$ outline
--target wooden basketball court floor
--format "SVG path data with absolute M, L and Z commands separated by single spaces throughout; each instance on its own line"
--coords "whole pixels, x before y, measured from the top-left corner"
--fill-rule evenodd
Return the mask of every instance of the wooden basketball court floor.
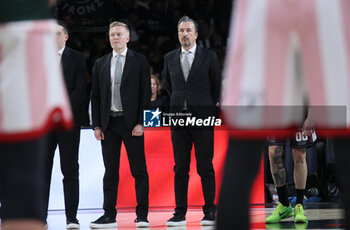
M 267 215 L 271 214 L 273 210 L 273 206 L 266 207 L 262 205 L 252 206 L 250 211 L 251 221 L 251 229 L 257 230 L 258 229 L 343 229 L 343 211 L 341 208 L 339 203 L 315 203 L 305 205 L 305 213 L 309 220 L 309 224 L 295 224 L 293 218 L 286 219 L 278 224 L 265 224 L 264 220 Z M 201 208 L 197 207 L 194 207 L 189 209 L 186 217 L 187 223 L 186 227 L 166 227 L 165 223 L 173 215 L 173 208 L 152 208 L 150 209 L 148 218 L 150 223 L 150 228 L 145 229 L 164 230 L 214 230 L 216 227 L 202 227 L 200 224 L 203 214 Z M 136 217 L 134 209 L 118 209 L 117 221 L 118 225 L 118 230 L 125 230 L 136 229 L 136 225 L 133 221 Z M 61 230 L 66 229 L 65 220 L 65 215 L 63 210 L 50 210 L 47 221 L 48 223 L 48 230 Z M 79 220 L 81 230 L 89 229 L 89 223 L 100 217 L 103 213 L 103 209 L 95 209 L 91 210 L 79 210 L 77 217 Z

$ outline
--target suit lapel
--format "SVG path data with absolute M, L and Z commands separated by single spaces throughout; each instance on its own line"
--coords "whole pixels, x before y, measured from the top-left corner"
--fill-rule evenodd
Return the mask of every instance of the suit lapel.
M 108 77 L 108 81 L 106 81 L 110 83 L 111 75 L 111 65 L 112 53 L 110 53 L 110 54 L 106 56 L 106 61 L 102 62 L 102 66 L 103 74 L 101 75 Z
M 103 80 L 107 86 L 108 98 L 111 98 L 111 65 L 112 53 L 110 53 L 110 54 L 106 56 L 106 60 L 104 61 L 102 61 L 102 65 L 101 70 L 104 72 L 100 75 L 105 78 Z
M 135 59 L 134 53 L 129 49 L 127 51 L 124 67 L 122 75 L 121 84 L 122 85 L 125 81 L 129 75 L 132 69 L 135 64 L 134 64 L 136 60 Z
M 192 64 L 191 67 L 187 80 L 187 83 L 192 77 L 192 76 L 196 75 L 196 73 L 200 68 L 202 63 L 205 59 L 205 55 L 204 57 L 202 50 L 202 47 L 201 47 L 197 44 L 195 56 Z
M 65 79 L 67 76 L 66 76 L 67 74 L 65 73 L 65 69 L 66 71 L 69 64 L 70 58 L 70 51 L 68 47 L 65 47 L 65 48 L 62 54 L 61 63 L 62 68 L 64 75 Z
M 178 70 L 178 76 L 180 76 L 180 77 L 179 81 L 180 79 L 184 84 L 185 82 L 183 73 L 180 59 L 181 50 L 179 47 L 175 53 L 175 54 L 170 61 L 170 65 L 176 67 L 174 68 L 177 72 Z

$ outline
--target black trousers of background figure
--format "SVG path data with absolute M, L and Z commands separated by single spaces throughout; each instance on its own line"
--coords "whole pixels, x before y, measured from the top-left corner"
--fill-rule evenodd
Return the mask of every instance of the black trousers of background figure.
M 45 204 L 44 165 L 44 157 L 46 153 L 46 138 L 41 138 L 35 140 L 18 142 L 0 143 L 0 192 L 1 210 L 0 219 L 3 221 L 12 219 L 33 219 L 45 222 Z
M 174 155 L 175 163 L 174 169 L 175 175 L 174 183 L 175 185 L 175 195 L 176 205 L 175 212 L 181 214 L 185 215 L 187 211 L 187 202 L 188 188 L 190 164 L 191 156 L 192 144 L 194 144 L 196 161 L 197 163 L 197 172 L 201 178 L 202 187 L 205 203 L 203 207 L 203 212 L 205 213 L 215 212 L 216 208 L 214 204 L 215 194 L 215 175 L 212 162 L 213 158 L 214 138 L 214 131 L 213 127 L 205 127 L 201 128 L 195 127 L 174 127 L 171 131 L 171 135 Z
M 144 149 L 144 136 L 132 136 L 132 131 L 126 125 L 123 116 L 112 117 L 111 115 L 107 130 L 104 133 L 104 140 L 101 141 L 103 158 L 105 168 L 105 172 L 103 182 L 104 202 L 103 206 L 106 216 L 113 218 L 115 218 L 117 213 L 116 209 L 117 195 L 119 180 L 120 153 L 122 140 L 125 146 L 129 162 L 131 173 L 135 180 L 135 186 L 137 202 L 136 213 L 137 217 L 145 218 L 148 214 L 149 198 L 149 181 L 146 164 Z
M 80 138 L 80 127 L 76 127 L 76 128 L 70 131 L 55 132 L 48 134 L 48 147 L 46 163 L 46 198 L 47 210 L 49 199 L 51 178 L 53 163 L 54 155 L 57 145 L 58 145 L 60 157 L 60 165 L 61 171 L 63 175 L 63 183 L 65 206 L 65 213 L 67 218 L 75 218 L 77 213 L 78 206 L 79 200 L 79 170 L 78 157 Z
M 234 229 L 247 230 L 249 229 L 249 213 L 251 189 L 255 178 L 258 172 L 261 157 L 266 141 L 254 140 L 241 140 L 231 139 L 229 143 L 225 164 L 224 175 L 220 193 L 220 198 L 218 206 L 217 221 L 217 230 L 230 230 Z
M 334 139 L 334 151 L 336 159 L 336 172 L 337 176 L 340 186 L 342 198 L 342 201 L 344 205 L 345 211 L 345 229 L 350 230 L 350 176 L 349 178 L 350 172 L 350 138 L 348 137 L 346 138 L 342 138 Z

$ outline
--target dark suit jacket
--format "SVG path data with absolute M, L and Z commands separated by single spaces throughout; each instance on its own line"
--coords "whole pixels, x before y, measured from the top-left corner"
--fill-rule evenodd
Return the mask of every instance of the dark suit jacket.
M 215 115 L 216 113 L 216 104 L 219 100 L 221 81 L 221 76 L 220 65 L 216 54 L 212 51 L 197 45 L 195 56 L 191 68 L 187 81 L 185 82 L 180 61 L 181 47 L 170 52 L 165 56 L 164 67 L 162 73 L 162 78 L 165 82 L 166 87 L 170 97 L 170 112 L 182 112 L 185 99 L 186 101 L 188 111 L 192 113 L 192 115 L 203 118 Z
M 121 98 L 123 109 L 124 117 L 126 124 L 130 129 L 134 128 L 136 124 L 143 124 L 143 110 L 148 107 L 151 95 L 150 80 L 150 71 L 148 62 L 145 56 L 128 49 L 121 81 Z M 110 73 L 112 53 L 110 53 L 96 60 L 93 69 L 92 96 L 92 112 L 93 128 L 97 127 L 101 127 L 102 131 L 106 131 L 109 122 L 111 103 L 111 77 Z
M 66 86 L 69 96 L 75 124 L 78 127 L 85 122 L 84 100 L 86 96 L 87 79 L 86 78 L 86 65 L 85 58 L 83 54 L 68 47 L 65 47 L 64 52 L 63 50 L 61 62 Z

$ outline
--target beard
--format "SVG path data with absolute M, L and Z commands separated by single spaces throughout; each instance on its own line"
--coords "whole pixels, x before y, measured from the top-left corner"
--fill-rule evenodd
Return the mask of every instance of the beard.
M 181 45 L 184 47 L 190 47 L 191 46 L 191 42 L 187 40 L 188 41 L 182 41 Z

